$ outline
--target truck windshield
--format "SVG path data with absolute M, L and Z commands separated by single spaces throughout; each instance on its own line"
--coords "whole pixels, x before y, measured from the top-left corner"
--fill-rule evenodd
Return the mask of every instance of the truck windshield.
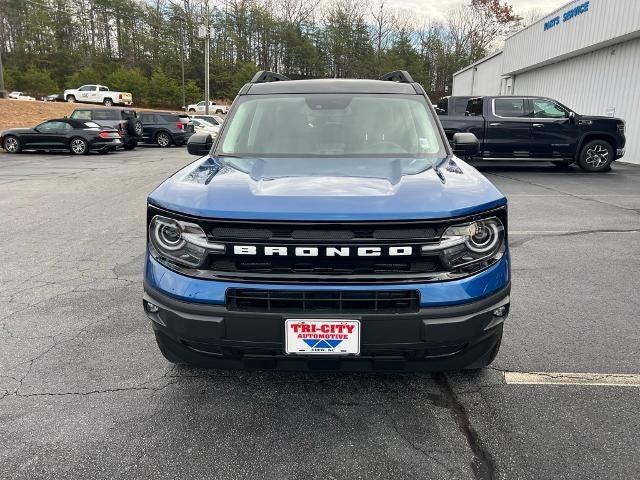
M 218 146 L 217 155 L 239 157 L 383 157 L 424 159 L 430 164 L 446 155 L 438 129 L 423 97 L 415 95 L 328 94 L 291 94 L 289 95 L 250 96 L 241 97 L 233 115 Z

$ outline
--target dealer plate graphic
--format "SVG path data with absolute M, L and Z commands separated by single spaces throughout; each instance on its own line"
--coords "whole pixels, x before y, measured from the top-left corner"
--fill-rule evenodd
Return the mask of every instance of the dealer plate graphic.
M 360 320 L 331 320 L 309 319 L 286 319 L 285 324 L 285 353 L 291 354 L 347 355 L 358 355 L 360 351 Z

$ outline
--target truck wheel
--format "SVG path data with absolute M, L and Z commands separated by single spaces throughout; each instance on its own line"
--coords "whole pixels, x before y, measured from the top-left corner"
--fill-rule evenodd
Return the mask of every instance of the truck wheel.
M 165 132 L 159 132 L 156 136 L 156 143 L 161 147 L 169 147 L 171 143 L 171 138 L 169 134 Z
M 71 95 L 68 95 L 66 101 L 69 103 L 75 103 L 76 101 L 76 100 L 75 96 Z
M 127 122 L 127 129 L 129 134 L 133 136 L 142 136 L 143 132 L 143 126 L 139 119 L 134 118 L 130 118 Z
M 6 136 L 3 142 L 3 146 L 4 150 L 8 153 L 18 153 L 21 151 L 21 147 L 20 140 L 14 136 L 10 135 Z
M 137 141 L 132 141 L 134 142 L 131 142 L 124 144 L 123 149 L 124 147 L 124 150 L 130 151 L 135 149 L 137 147 L 138 143 Z
M 197 112 L 196 111 L 196 110 L 192 108 L 188 110 L 188 112 L 193 113 Z
M 70 150 L 72 154 L 77 155 L 83 155 L 88 153 L 89 149 L 88 143 L 83 139 L 79 137 L 73 137 L 70 142 Z
M 104 106 L 111 107 L 113 104 L 113 100 L 109 98 L 105 98 L 103 101 Z
M 217 114 L 221 114 L 224 112 L 220 109 L 218 109 L 214 112 Z
M 578 160 L 579 165 L 585 172 L 602 172 L 609 171 L 614 158 L 614 150 L 610 143 L 604 140 L 597 139 L 587 142 L 582 148 Z

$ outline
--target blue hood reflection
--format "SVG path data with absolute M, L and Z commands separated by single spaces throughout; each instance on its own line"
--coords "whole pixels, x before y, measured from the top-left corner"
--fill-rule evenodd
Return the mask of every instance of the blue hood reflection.
M 436 169 L 430 166 L 432 161 L 426 159 L 348 158 L 229 159 L 227 164 L 216 158 L 204 157 L 179 171 L 154 190 L 149 197 L 149 203 L 162 208 L 198 217 L 264 220 L 398 220 L 446 218 L 466 215 L 479 212 L 506 204 L 506 199 L 501 192 L 473 167 L 458 159 L 445 160 Z

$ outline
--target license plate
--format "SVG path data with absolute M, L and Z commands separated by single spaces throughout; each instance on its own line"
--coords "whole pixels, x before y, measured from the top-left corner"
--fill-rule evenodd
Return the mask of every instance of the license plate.
M 317 355 L 360 355 L 360 320 L 293 319 L 286 319 L 285 324 L 285 353 L 290 354 Z

